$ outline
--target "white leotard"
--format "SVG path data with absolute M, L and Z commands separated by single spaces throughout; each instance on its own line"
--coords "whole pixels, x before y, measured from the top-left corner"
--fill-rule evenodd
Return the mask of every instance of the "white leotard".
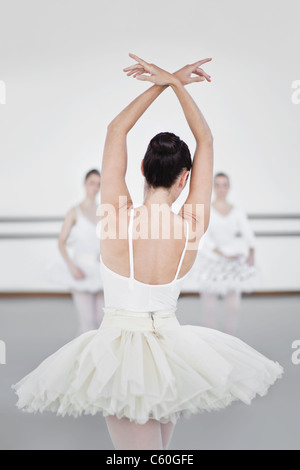
M 222 215 L 211 205 L 211 215 L 208 229 L 204 236 L 204 249 L 211 251 L 217 248 L 227 255 L 233 255 L 240 251 L 239 246 L 236 241 L 237 240 L 236 236 L 239 231 L 248 247 L 255 248 L 256 244 L 254 233 L 249 223 L 247 216 L 241 208 L 234 206 L 227 215 Z
M 85 276 L 83 279 L 75 279 L 72 274 L 62 256 L 58 254 L 58 259 L 53 259 L 48 265 L 46 269 L 47 275 L 47 280 L 52 284 L 59 286 L 63 286 L 69 291 L 76 291 L 96 293 L 102 290 L 102 282 L 100 268 L 100 237 L 97 233 L 97 225 L 88 219 L 83 213 L 79 205 L 75 206 L 77 217 L 76 222 L 73 226 L 68 237 L 66 245 L 70 250 L 70 257 L 73 263 L 84 272 Z
M 76 223 L 75 223 L 70 232 L 68 239 L 67 244 L 73 248 L 75 255 L 89 254 L 93 254 L 97 257 L 101 256 L 100 255 L 100 241 L 96 234 L 97 225 L 87 218 L 83 213 L 79 205 L 75 206 L 77 217 Z

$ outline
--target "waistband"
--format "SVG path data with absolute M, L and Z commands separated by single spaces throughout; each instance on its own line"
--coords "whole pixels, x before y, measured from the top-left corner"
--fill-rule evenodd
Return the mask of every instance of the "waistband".
M 121 320 L 127 318 L 126 323 L 122 322 L 123 325 L 134 329 L 140 329 L 141 325 L 140 322 L 143 318 L 146 322 L 146 326 L 144 320 L 142 327 L 149 331 L 150 330 L 157 338 L 161 338 L 162 334 L 158 331 L 157 324 L 161 324 L 160 320 L 164 319 L 173 318 L 177 323 L 176 309 L 163 309 L 155 311 L 146 311 L 141 312 L 133 311 L 126 309 L 121 309 L 110 307 L 102 307 L 105 314 L 102 324 L 104 326 L 110 323 L 108 318 L 118 318 Z M 151 321 L 148 327 L 147 319 Z
M 103 312 L 108 313 L 115 315 L 129 316 L 133 317 L 146 318 L 151 318 L 152 316 L 163 317 L 161 318 L 167 317 L 171 317 L 176 315 L 177 308 L 175 309 L 164 309 L 153 311 L 144 311 L 142 312 L 134 311 L 126 309 L 122 309 L 111 307 L 103 307 Z

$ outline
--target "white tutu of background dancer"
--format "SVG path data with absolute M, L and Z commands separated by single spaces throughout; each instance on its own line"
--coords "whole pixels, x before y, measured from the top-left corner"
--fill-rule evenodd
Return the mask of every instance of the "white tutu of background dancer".
M 256 241 L 246 215 L 240 207 L 234 206 L 227 215 L 223 215 L 211 205 L 211 214 L 209 227 L 203 238 L 203 243 L 202 247 L 198 252 L 194 268 L 194 273 L 198 288 L 200 293 L 206 293 L 218 295 L 225 295 L 231 291 L 252 293 L 259 285 L 262 277 L 261 270 L 258 266 L 248 263 L 249 255 L 248 250 L 256 248 Z M 242 236 L 242 240 L 237 238 L 239 232 Z

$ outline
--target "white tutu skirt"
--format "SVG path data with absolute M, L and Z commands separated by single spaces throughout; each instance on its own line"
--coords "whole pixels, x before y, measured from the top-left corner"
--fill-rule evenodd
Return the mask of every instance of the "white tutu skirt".
M 203 251 L 199 253 L 197 260 L 194 267 L 194 276 L 200 293 L 208 293 L 218 295 L 225 295 L 231 291 L 249 293 L 255 291 L 260 285 L 262 277 L 261 271 L 259 267 L 249 265 L 246 261 L 247 257 L 245 255 L 241 256 L 236 260 L 228 259 L 215 253 L 211 253 Z
M 91 331 L 76 338 L 49 357 L 36 369 L 12 387 L 18 395 L 18 407 L 26 412 L 51 411 L 61 416 L 68 415 L 78 416 L 83 413 L 93 415 L 100 411 L 105 416 L 114 415 L 120 418 L 125 417 L 139 424 L 145 424 L 150 418 L 165 423 L 171 421 L 175 423 L 180 416 L 188 417 L 197 412 L 222 409 L 237 399 L 248 405 L 256 395 L 264 396 L 270 387 L 283 373 L 282 367 L 276 362 L 270 360 L 240 340 L 219 331 L 197 326 L 180 324 L 174 312 L 140 313 L 109 308 L 104 308 L 105 315 L 99 330 Z
M 59 259 L 49 263 L 46 267 L 46 278 L 48 282 L 57 286 L 61 286 L 65 288 L 69 291 L 75 290 L 85 292 L 95 293 L 103 290 L 103 286 L 100 267 L 99 255 L 92 253 L 77 253 L 72 256 L 72 262 L 84 272 L 85 278 L 79 280 L 74 278 L 62 257 Z

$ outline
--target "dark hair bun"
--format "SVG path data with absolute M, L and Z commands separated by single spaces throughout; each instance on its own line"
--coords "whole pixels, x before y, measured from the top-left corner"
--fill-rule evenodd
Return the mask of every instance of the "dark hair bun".
M 177 136 L 172 138 L 168 133 L 163 133 L 165 134 L 160 134 L 152 139 L 150 143 L 151 149 L 155 152 L 161 155 L 169 155 L 174 154 L 179 150 L 181 142 L 179 138 Z
M 173 133 L 167 132 L 162 132 L 153 137 L 150 142 L 143 160 L 143 167 L 144 175 L 148 184 L 153 187 L 162 187 L 169 188 L 173 185 L 177 178 L 184 169 L 190 170 L 192 165 L 191 155 L 187 145 L 177 136 Z

